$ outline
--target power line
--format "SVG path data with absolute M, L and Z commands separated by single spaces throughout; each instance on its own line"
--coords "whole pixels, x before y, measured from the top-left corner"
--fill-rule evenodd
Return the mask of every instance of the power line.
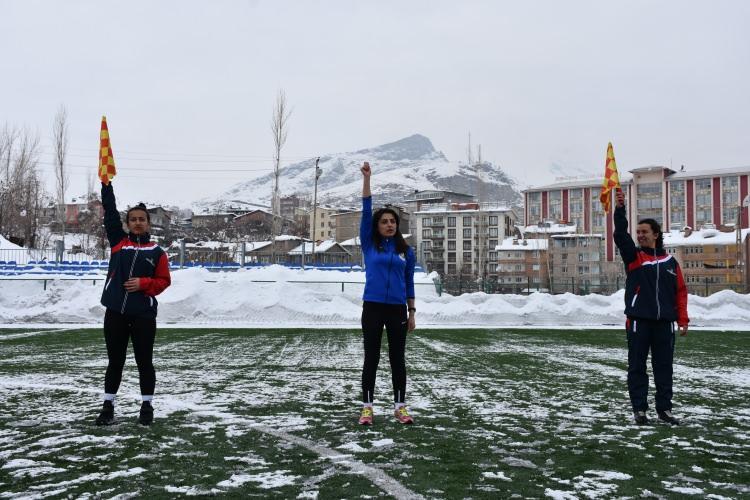
M 143 152 L 120 149 L 114 149 L 115 154 L 122 153 L 140 155 L 149 155 L 156 156 L 160 155 L 169 156 L 223 158 L 250 159 L 258 159 L 272 161 L 276 159 L 272 156 L 266 155 L 230 155 L 207 153 L 185 153 L 163 152 Z M 68 150 L 83 151 L 88 152 L 94 156 L 98 156 L 98 149 L 74 147 L 69 147 Z M 318 155 L 311 155 L 309 156 L 285 156 L 286 159 L 305 161 L 303 160 L 314 160 Z M 43 144 L 42 149 L 53 149 L 53 146 Z
M 171 158 L 140 158 L 116 155 L 116 160 L 142 161 L 153 162 L 170 162 L 193 163 L 238 163 L 242 164 L 249 163 L 261 163 L 274 161 L 274 158 L 235 160 L 200 160 Z M 82 158 L 98 158 L 97 154 L 84 155 L 68 153 L 67 156 Z M 56 156 L 55 152 L 43 152 L 40 153 L 44 155 Z
M 267 168 L 235 169 L 197 169 L 161 168 L 150 168 L 128 167 L 126 171 L 163 172 L 185 172 L 208 173 L 219 173 L 242 172 L 269 172 L 273 170 L 272 166 Z M 93 172 L 98 168 L 98 164 L 86 165 L 72 164 L 66 163 L 65 168 L 88 169 L 92 169 Z M 45 167 L 57 167 L 55 163 L 39 161 L 38 160 L 37 165 L 41 165 Z

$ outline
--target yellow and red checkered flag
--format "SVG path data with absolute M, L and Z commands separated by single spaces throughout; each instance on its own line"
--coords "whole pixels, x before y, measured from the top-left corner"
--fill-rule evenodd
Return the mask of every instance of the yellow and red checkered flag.
M 99 177 L 104 184 L 108 185 L 112 179 L 116 174 L 116 170 L 111 146 L 106 119 L 103 115 L 101 125 L 99 159 Z
M 611 141 L 608 145 L 606 158 L 604 178 L 600 197 L 600 201 L 603 206 L 605 213 L 609 212 L 611 207 L 611 191 L 614 189 L 621 190 L 619 176 L 614 156 L 612 143 L 611 145 Z

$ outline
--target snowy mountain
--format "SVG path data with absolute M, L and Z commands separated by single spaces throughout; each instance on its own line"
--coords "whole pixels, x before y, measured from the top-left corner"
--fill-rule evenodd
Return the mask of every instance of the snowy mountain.
M 477 168 L 449 160 L 443 154 L 435 149 L 429 139 L 421 135 L 413 135 L 398 141 L 359 151 L 321 156 L 319 165 L 323 172 L 318 182 L 318 202 L 329 204 L 356 205 L 361 195 L 361 174 L 359 168 L 364 161 L 369 161 L 373 169 L 372 189 L 378 203 L 403 203 L 404 198 L 416 190 L 440 189 L 477 195 L 478 191 Z M 270 201 L 273 183 L 272 174 L 238 184 L 214 199 L 204 199 L 197 203 L 198 207 L 223 206 L 239 200 L 267 205 Z M 504 202 L 514 206 L 520 206 L 521 198 L 514 180 L 499 167 L 485 162 L 479 169 L 486 201 Z M 283 195 L 296 194 L 313 199 L 315 159 L 284 166 L 281 172 L 280 190 Z

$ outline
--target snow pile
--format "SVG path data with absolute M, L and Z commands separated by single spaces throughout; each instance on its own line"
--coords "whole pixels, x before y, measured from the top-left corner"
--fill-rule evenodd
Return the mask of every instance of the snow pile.
M 159 322 L 165 324 L 218 326 L 223 325 L 277 327 L 359 327 L 365 273 L 357 271 L 349 272 L 289 269 L 281 266 L 270 266 L 227 273 L 217 273 L 198 268 L 172 271 L 173 283 L 159 298 Z M 572 326 L 623 326 L 623 290 L 609 296 L 599 295 L 578 296 L 570 294 L 492 295 L 481 293 L 438 296 L 431 275 L 416 273 L 417 326 L 455 327 Z M 104 311 L 99 301 L 103 284 L 83 281 L 48 281 L 46 291 L 41 281 L 3 281 L 0 285 L 0 323 L 65 323 L 100 324 Z M 720 329 L 747 330 L 750 323 L 750 296 L 723 290 L 707 298 L 689 296 L 690 325 Z
M 8 249 L 17 250 L 23 248 L 13 243 L 8 240 L 1 235 L 0 236 L 0 250 L 4 250 Z

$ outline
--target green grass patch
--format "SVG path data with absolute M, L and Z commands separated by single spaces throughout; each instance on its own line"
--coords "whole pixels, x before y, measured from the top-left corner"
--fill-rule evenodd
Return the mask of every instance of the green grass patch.
M 115 408 L 119 424 L 102 429 L 92 425 L 100 405 L 106 359 L 102 330 L 51 331 L 24 335 L 19 329 L 0 331 L 0 498 L 37 494 L 59 497 L 135 495 L 139 496 L 210 495 L 293 498 L 372 497 L 407 492 L 433 498 L 541 497 L 548 495 L 602 496 L 683 495 L 738 497 L 750 495 L 750 411 L 747 407 L 750 335 L 740 332 L 693 332 L 675 342 L 675 413 L 684 423 L 676 428 L 656 423 L 642 427 L 632 424 L 625 382 L 627 353 L 624 330 L 419 330 L 407 339 L 408 401 L 417 424 L 401 427 L 392 416 L 390 377 L 385 337 L 376 391 L 375 426 L 361 429 L 357 424 L 362 349 L 359 331 L 204 329 L 160 328 L 155 351 L 157 386 L 155 424 L 147 429 L 136 425 L 139 402 L 137 370 L 130 354 Z

